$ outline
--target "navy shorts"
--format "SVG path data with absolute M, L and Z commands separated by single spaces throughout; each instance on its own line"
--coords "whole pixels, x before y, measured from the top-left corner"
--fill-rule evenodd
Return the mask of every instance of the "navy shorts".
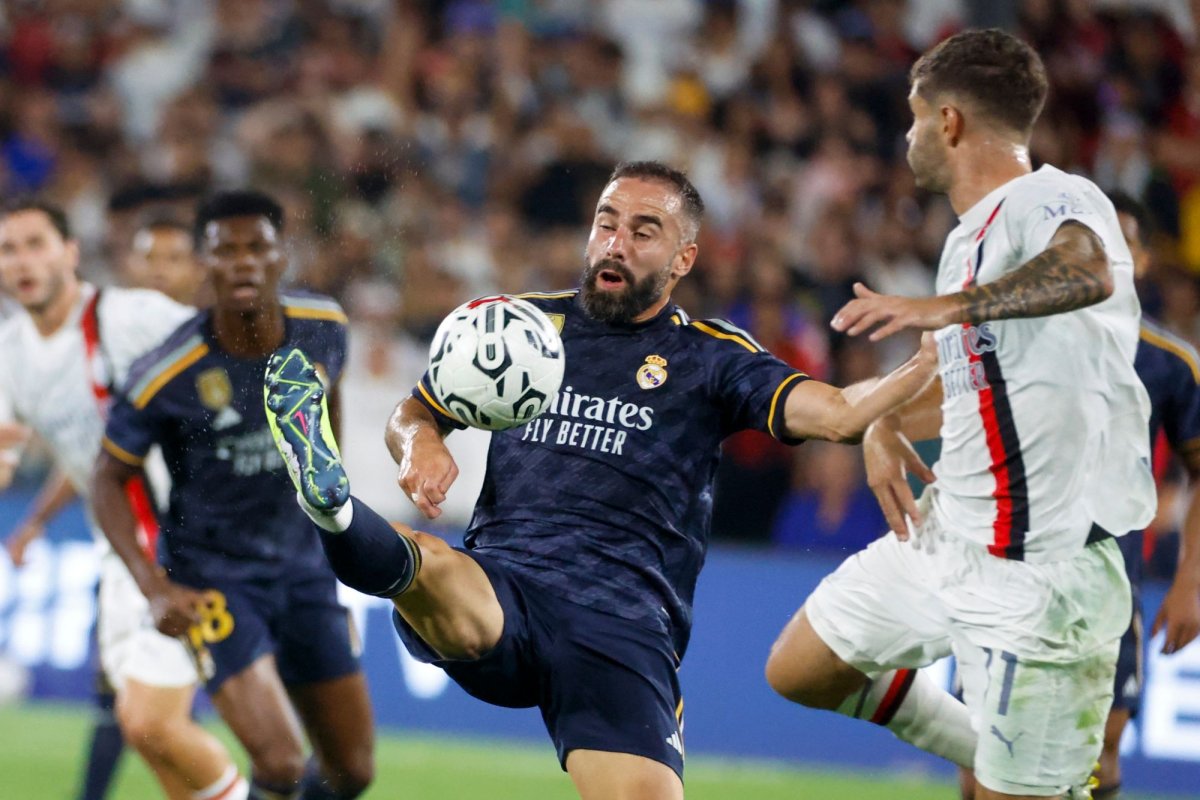
M 1142 556 L 1142 534 L 1138 531 L 1119 538 L 1118 543 L 1125 559 L 1126 572 L 1131 584 L 1133 601 L 1133 612 L 1130 626 L 1121 639 L 1114 689 L 1113 709 L 1127 710 L 1131 717 L 1136 717 L 1140 709 L 1143 683 L 1143 665 L 1145 641 L 1141 598 Z
M 508 707 L 538 707 L 564 770 L 569 752 L 583 749 L 639 755 L 667 765 L 683 777 L 682 702 L 670 634 L 555 597 L 491 557 L 462 549 L 482 567 L 491 582 L 504 613 L 504 631 L 496 647 L 481 659 L 466 661 L 441 659 L 396 612 L 392 618 L 402 641 L 415 659 L 439 666 L 469 694 L 491 704 Z
M 338 602 L 334 576 L 311 573 L 302 577 L 255 581 L 192 580 L 190 576 L 173 578 L 204 592 L 207 597 L 200 624 L 192 629 L 189 638 L 208 692 L 214 694 L 227 679 L 234 676 L 265 654 L 274 654 L 281 681 L 289 686 L 330 680 L 359 672 L 359 644 L 348 610 Z

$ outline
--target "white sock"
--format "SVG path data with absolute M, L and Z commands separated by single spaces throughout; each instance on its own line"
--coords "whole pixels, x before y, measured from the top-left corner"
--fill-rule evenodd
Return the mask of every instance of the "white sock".
M 936 685 L 932 679 L 920 670 L 901 669 L 885 673 L 868 682 L 860 691 L 853 694 L 836 710 L 843 715 L 863 719 L 888 728 L 899 738 L 963 767 L 972 768 L 978 736 L 971 726 L 968 712 L 964 704 Z
M 193 800 L 247 800 L 249 792 L 249 784 L 239 773 L 235 764 L 230 764 L 221 777 L 211 785 L 192 794 Z
M 341 533 L 347 530 L 352 523 L 353 515 L 353 504 L 349 500 L 335 511 L 331 512 L 325 512 L 314 508 L 307 503 L 299 493 L 297 493 L 297 501 L 302 509 L 317 526 L 331 533 Z

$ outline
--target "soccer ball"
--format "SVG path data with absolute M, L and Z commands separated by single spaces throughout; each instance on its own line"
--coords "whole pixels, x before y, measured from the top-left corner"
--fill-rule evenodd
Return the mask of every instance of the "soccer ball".
M 473 427 L 495 431 L 508 429 L 527 423 L 547 409 L 558 391 L 564 374 L 565 359 L 562 341 L 554 325 L 546 315 L 530 303 L 511 296 L 500 295 L 481 298 L 468 302 L 451 312 L 438 327 L 430 347 L 429 382 L 436 400 L 458 420 Z

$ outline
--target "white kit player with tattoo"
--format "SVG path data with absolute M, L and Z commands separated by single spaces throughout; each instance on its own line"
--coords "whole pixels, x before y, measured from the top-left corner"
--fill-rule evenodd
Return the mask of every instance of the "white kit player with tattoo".
M 961 223 L 948 237 L 939 266 L 936 298 L 907 299 L 877 295 L 864 287 L 833 319 L 835 329 L 877 340 L 907 327 L 935 332 L 941 379 L 871 427 L 864 441 L 869 480 L 894 531 L 850 559 L 821 583 L 782 634 L 768 662 L 768 680 L 788 699 L 882 724 L 902 738 L 977 772 L 976 798 L 1081 797 L 1101 748 L 1104 720 L 1111 704 L 1118 645 L 1131 613 L 1130 590 L 1115 537 L 1148 523 L 1156 503 L 1148 447 L 1149 400 L 1133 368 L 1141 311 L 1134 291 L 1132 261 L 1111 203 L 1091 182 L 1047 165 L 1032 172 L 1026 145 L 1045 96 L 1045 74 L 1037 54 L 1009 34 L 993 30 L 959 33 L 924 55 L 912 69 L 910 161 L 919 186 L 947 193 Z M 917 669 L 953 652 L 960 662 L 965 705 L 938 687 Z M 932 471 L 919 461 L 908 442 L 942 437 L 941 458 Z M 917 504 L 905 480 L 906 467 L 931 484 Z
M 87 499 L 92 470 L 100 449 L 109 397 L 136 359 L 155 347 L 196 311 L 154 290 L 116 288 L 100 289 L 77 278 L 78 249 L 60 209 L 35 201 L 17 204 L 0 213 L 0 275 L 4 288 L 26 309 L 0 324 L 0 423 L 18 422 L 36 432 L 48 444 L 57 464 L 79 497 Z M 246 785 L 220 742 L 190 720 L 191 700 L 200 678 L 196 661 L 182 641 L 158 633 L 145 599 L 95 523 L 89 518 L 101 560 L 98 623 L 100 662 L 117 695 L 117 715 L 126 738 L 144 756 L 170 798 L 245 798 Z M 128 487 L 140 510 L 138 522 L 148 533 L 156 530 L 152 502 L 143 484 Z M 21 449 L 0 452 L 4 485 L 10 480 Z

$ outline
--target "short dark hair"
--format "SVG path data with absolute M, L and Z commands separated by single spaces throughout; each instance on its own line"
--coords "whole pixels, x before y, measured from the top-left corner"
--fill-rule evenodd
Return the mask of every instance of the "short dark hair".
M 704 203 L 698 191 L 683 172 L 657 161 L 633 161 L 618 163 L 607 179 L 606 186 L 619 179 L 627 177 L 661 181 L 668 184 L 680 195 L 686 217 L 693 227 L 690 238 L 694 238 L 699 229 L 705 208 Z
M 910 83 L 918 88 L 919 94 L 927 100 L 946 93 L 969 101 L 984 115 L 1016 132 L 1028 135 L 1043 107 L 1048 89 L 1046 72 L 1040 57 L 1028 44 L 1003 30 L 1002 29 L 967 30 L 950 37 L 921 56 L 910 70 Z
M 179 231 L 189 236 L 193 235 L 193 226 L 177 215 L 167 211 L 158 210 L 147 214 L 141 218 L 137 227 L 137 231 L 150 230 L 172 230 Z
M 5 204 L 0 212 L 0 221 L 14 214 L 31 211 L 41 212 L 46 216 L 64 241 L 69 241 L 73 239 L 68 218 L 64 210 L 57 205 L 40 198 L 28 197 L 24 198 L 18 198 Z
M 1136 221 L 1138 229 L 1138 240 L 1144 246 L 1149 246 L 1154 226 L 1149 212 L 1145 204 L 1126 192 L 1118 190 L 1109 193 L 1109 198 L 1113 205 L 1116 212 L 1129 215 Z
M 263 192 L 251 189 L 242 189 L 215 193 L 203 199 L 198 206 L 193 227 L 193 241 L 197 250 L 201 249 L 208 224 L 213 221 L 236 217 L 261 216 L 266 218 L 278 233 L 282 233 L 284 228 L 284 212 L 282 207 L 275 199 Z

